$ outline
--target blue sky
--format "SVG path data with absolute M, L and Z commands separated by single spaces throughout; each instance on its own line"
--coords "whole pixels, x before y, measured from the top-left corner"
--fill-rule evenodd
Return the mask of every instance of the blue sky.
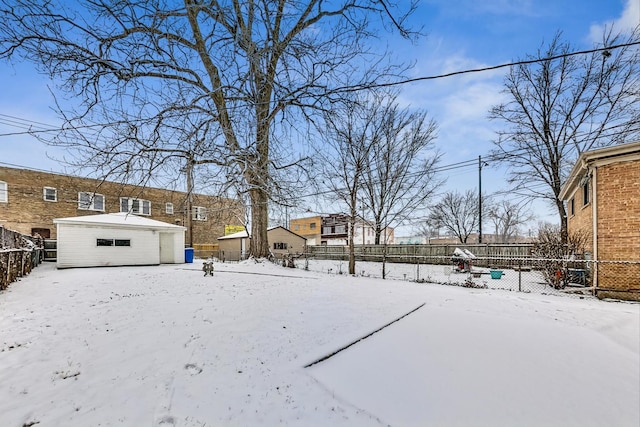
M 399 60 L 415 63 L 409 77 L 432 76 L 454 71 L 506 63 L 536 52 L 543 42 L 549 40 L 559 29 L 576 48 L 589 48 L 601 33 L 602 25 L 614 23 L 619 29 L 640 25 L 640 0 L 422 0 L 412 20 L 414 26 L 423 28 L 426 37 L 413 44 L 394 36 L 385 39 Z M 445 153 L 443 165 L 476 158 L 489 153 L 496 123 L 487 122 L 488 109 L 501 100 L 502 79 L 506 69 L 487 72 L 408 84 L 401 88 L 401 102 L 416 108 L 426 108 L 439 124 L 437 146 Z M 53 100 L 48 88 L 51 84 L 46 77 L 38 74 L 30 64 L 10 64 L 0 61 L 0 119 L 7 115 L 55 125 L 60 122 L 51 109 Z M 66 154 L 44 145 L 29 136 L 7 135 L 22 130 L 5 124 L 0 120 L 0 163 L 63 172 L 63 167 L 53 159 Z M 477 190 L 478 166 L 472 166 L 450 172 L 446 189 Z M 504 183 L 505 171 L 491 165 L 483 169 L 483 192 L 489 193 L 507 189 Z M 535 208 L 540 219 L 554 221 L 553 210 L 537 204 Z

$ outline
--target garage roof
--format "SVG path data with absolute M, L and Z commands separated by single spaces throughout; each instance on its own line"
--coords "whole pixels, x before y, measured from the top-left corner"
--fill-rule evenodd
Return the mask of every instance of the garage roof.
M 128 228 L 143 228 L 159 230 L 162 229 L 175 231 L 180 230 L 186 230 L 185 227 L 151 219 L 123 212 L 124 213 L 113 213 L 81 216 L 77 217 L 57 218 L 53 220 L 54 224 L 92 225 L 96 226 L 98 225 L 113 228 L 123 227 Z

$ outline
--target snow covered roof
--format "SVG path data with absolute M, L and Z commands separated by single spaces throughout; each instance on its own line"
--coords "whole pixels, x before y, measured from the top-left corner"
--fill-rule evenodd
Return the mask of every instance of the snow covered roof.
M 267 231 L 271 231 L 279 228 L 284 230 L 292 234 L 305 240 L 306 242 L 307 238 L 296 233 L 285 227 L 279 225 L 277 226 L 273 226 L 268 228 Z
M 139 228 L 176 230 L 187 230 L 184 227 L 131 214 L 122 212 L 123 213 L 114 213 L 80 216 L 76 217 L 58 218 L 53 220 L 54 224 L 92 225 L 98 225 L 113 228 L 123 227 L 128 228 Z
M 243 231 L 238 232 L 224 236 L 218 238 L 218 240 L 223 240 L 241 238 L 246 238 L 250 237 L 247 231 L 243 229 Z M 306 237 L 301 236 L 294 232 L 284 227 L 280 226 L 272 226 L 267 229 L 267 231 L 271 231 L 275 229 L 281 228 L 286 231 L 305 240 L 307 240 Z
M 241 238 L 245 238 L 249 237 L 249 235 L 247 231 L 245 230 L 238 232 L 224 236 L 218 238 L 218 240 L 223 240 Z

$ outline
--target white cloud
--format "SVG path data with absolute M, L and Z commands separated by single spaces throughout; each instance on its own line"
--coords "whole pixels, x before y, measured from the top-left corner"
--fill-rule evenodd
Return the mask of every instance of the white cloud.
M 403 87 L 400 100 L 401 104 L 427 109 L 439 124 L 438 141 L 439 145 L 448 146 L 452 144 L 460 148 L 469 148 L 477 156 L 478 150 L 487 151 L 489 146 L 478 147 L 478 140 L 488 143 L 495 136 L 491 123 L 487 118 L 490 108 L 502 101 L 502 80 L 504 69 L 489 72 L 473 73 L 419 82 Z M 441 58 L 430 58 L 425 61 L 428 66 L 418 71 L 424 75 L 440 75 L 462 70 L 483 68 L 487 65 L 473 58 L 460 53 Z
M 625 6 L 621 14 L 617 19 L 606 21 L 602 23 L 598 23 L 591 25 L 590 30 L 589 39 L 594 42 L 601 42 L 606 27 L 613 27 L 614 32 L 630 32 L 640 24 L 640 2 L 637 0 L 626 0 Z

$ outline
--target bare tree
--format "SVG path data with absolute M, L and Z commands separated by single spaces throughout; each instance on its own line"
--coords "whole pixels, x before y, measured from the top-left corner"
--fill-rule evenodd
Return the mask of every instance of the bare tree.
M 462 194 L 455 192 L 449 192 L 445 193 L 441 200 L 431 208 L 428 219 L 430 223 L 440 228 L 444 228 L 449 231 L 458 238 L 461 243 L 467 243 L 468 238 L 478 227 L 478 197 L 473 191 L 469 190 Z
M 487 215 L 490 221 L 493 223 L 495 235 L 498 243 L 508 243 L 519 234 L 519 227 L 529 222 L 534 219 L 534 215 L 530 210 L 530 205 L 523 203 L 518 204 L 507 200 L 502 200 L 495 203 L 490 203 L 487 209 Z
M 372 146 L 369 152 L 369 161 L 365 172 L 364 187 L 364 198 L 366 206 L 372 214 L 375 234 L 375 244 L 381 244 L 381 234 L 390 226 L 412 219 L 416 210 L 423 207 L 434 191 L 442 182 L 435 179 L 435 167 L 442 156 L 433 146 L 437 127 L 436 122 L 428 117 L 425 111 L 412 112 L 407 108 L 401 108 L 397 103 L 395 94 L 389 94 L 377 108 L 380 131 L 380 137 L 372 141 Z
M 581 152 L 594 148 L 623 142 L 638 136 L 640 130 L 637 125 L 639 99 L 638 95 L 640 72 L 638 65 L 639 52 L 637 46 L 628 44 L 638 43 L 639 35 L 637 30 L 629 36 L 615 35 L 608 29 L 599 47 L 606 47 L 620 44 L 625 46 L 610 50 L 605 50 L 579 56 L 571 55 L 573 48 L 561 39 L 560 33 L 538 51 L 537 58 L 554 58 L 511 67 L 504 84 L 507 101 L 490 109 L 490 118 L 503 122 L 507 126 L 498 133 L 494 157 L 507 163 L 511 169 L 510 182 L 515 185 L 515 192 L 528 197 L 546 199 L 557 208 L 561 226 L 561 234 L 566 242 L 567 224 L 565 207 L 559 193 L 573 162 Z
M 374 96 L 373 101 L 357 100 L 343 103 L 341 108 L 337 108 L 326 114 L 324 122 L 326 127 L 323 133 L 323 145 L 320 152 L 320 156 L 323 160 L 323 176 L 325 180 L 325 184 L 332 195 L 347 206 L 349 213 L 348 239 L 349 253 L 349 274 L 355 274 L 355 262 L 354 233 L 356 220 L 358 216 L 358 202 L 361 194 L 370 152 L 381 135 L 380 120 L 380 112 L 376 107 L 382 100 Z
M 427 240 L 427 243 L 431 243 L 431 239 L 434 238 L 440 237 L 440 225 L 438 222 L 434 222 L 432 218 L 426 218 L 419 222 L 417 228 L 417 232 Z
M 305 114 L 340 96 L 345 87 L 367 88 L 383 76 L 398 72 L 398 68 L 379 68 L 384 54 L 367 46 L 366 42 L 382 24 L 409 36 L 404 20 L 415 7 L 413 2 L 405 6 L 406 14 L 385 0 L 292 1 L 188 0 L 169 2 L 162 0 L 94 0 L 33 2 L 29 0 L 0 0 L 0 59 L 19 57 L 32 62 L 59 82 L 68 99 L 61 99 L 57 107 L 66 120 L 63 133 L 54 141 L 76 149 L 77 163 L 110 173 L 129 177 L 153 174 L 186 166 L 209 165 L 223 189 L 249 194 L 252 234 L 250 253 L 259 257 L 268 255 L 267 229 L 269 200 L 287 198 L 282 192 L 293 169 L 303 160 L 289 144 L 304 125 Z

